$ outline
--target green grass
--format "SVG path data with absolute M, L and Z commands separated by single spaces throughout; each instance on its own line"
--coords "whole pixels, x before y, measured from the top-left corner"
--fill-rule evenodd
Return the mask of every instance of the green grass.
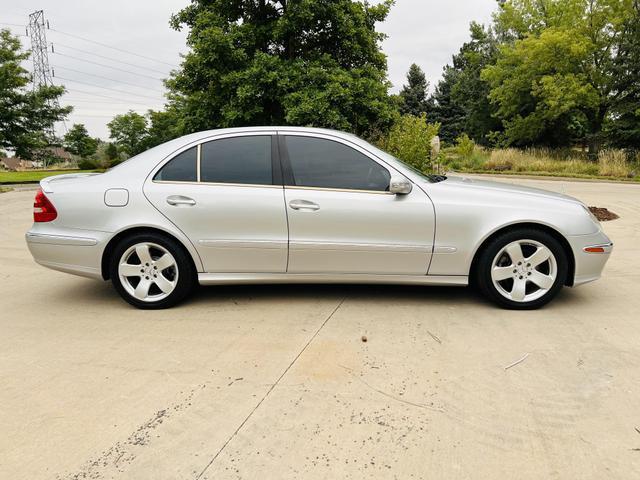
M 8 172 L 0 171 L 0 184 L 10 185 L 11 184 L 36 183 L 42 179 L 49 176 L 72 173 L 88 173 L 96 171 L 94 170 L 29 170 L 31 171 Z
M 5 193 L 11 191 L 13 190 L 11 188 L 3 187 L 0 186 L 0 195 L 1 193 Z

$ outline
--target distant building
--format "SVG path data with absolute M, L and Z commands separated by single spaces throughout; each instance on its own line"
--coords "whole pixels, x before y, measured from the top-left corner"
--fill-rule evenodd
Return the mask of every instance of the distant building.
M 50 147 L 49 149 L 48 147 L 48 152 L 53 156 L 59 158 L 61 161 L 65 162 L 69 162 L 73 160 L 73 155 L 62 147 Z
M 33 162 L 29 160 L 25 160 L 18 157 L 4 157 L 0 159 L 0 166 L 5 169 L 9 171 L 19 171 L 31 169 L 34 167 Z

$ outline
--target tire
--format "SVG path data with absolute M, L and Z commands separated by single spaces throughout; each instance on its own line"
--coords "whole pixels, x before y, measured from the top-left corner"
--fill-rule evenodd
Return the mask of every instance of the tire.
M 159 309 L 170 308 L 185 299 L 193 290 L 196 283 L 196 272 L 190 256 L 179 243 L 170 237 L 158 233 L 151 232 L 134 234 L 121 240 L 116 246 L 110 260 L 110 277 L 115 289 L 125 301 L 140 309 Z
M 518 310 L 536 309 L 546 304 L 556 296 L 564 285 L 568 272 L 568 261 L 566 253 L 559 241 L 547 232 L 531 228 L 522 228 L 504 233 L 491 240 L 480 252 L 476 265 L 474 279 L 477 287 L 488 299 L 504 308 Z

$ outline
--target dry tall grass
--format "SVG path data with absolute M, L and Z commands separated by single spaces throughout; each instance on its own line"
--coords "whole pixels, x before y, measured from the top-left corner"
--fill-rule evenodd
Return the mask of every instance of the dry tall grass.
M 631 165 L 627 162 L 624 150 L 604 150 L 600 152 L 597 163 L 589 161 L 579 152 L 571 152 L 546 149 L 529 149 L 521 150 L 512 148 L 492 150 L 483 166 L 486 170 L 540 173 L 613 177 L 622 178 L 633 177 L 635 173 Z

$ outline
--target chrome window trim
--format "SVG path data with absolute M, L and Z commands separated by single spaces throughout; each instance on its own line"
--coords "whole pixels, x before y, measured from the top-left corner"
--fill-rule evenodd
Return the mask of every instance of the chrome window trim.
M 396 195 L 388 191 L 371 190 L 351 189 L 324 187 L 298 186 L 285 185 L 284 188 L 294 190 L 302 190 L 325 191 L 335 192 L 354 193 L 375 194 L 382 195 Z
M 166 184 L 181 184 L 211 186 L 217 186 L 240 187 L 249 187 L 270 188 L 281 189 L 284 187 L 281 185 L 265 184 L 247 184 L 233 183 L 211 182 L 206 182 L 198 181 L 194 182 L 190 181 L 173 181 L 153 180 L 153 183 Z

